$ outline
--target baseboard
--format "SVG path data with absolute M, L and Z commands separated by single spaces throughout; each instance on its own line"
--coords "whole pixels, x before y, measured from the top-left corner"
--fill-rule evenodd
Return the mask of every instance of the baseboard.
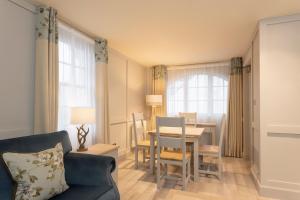
M 274 187 L 270 186 L 262 185 L 260 181 L 254 172 L 252 168 L 251 167 L 250 171 L 254 182 L 257 190 L 260 195 L 266 197 L 282 200 L 299 200 L 300 198 L 300 191 L 296 190 L 289 189 L 285 188 Z

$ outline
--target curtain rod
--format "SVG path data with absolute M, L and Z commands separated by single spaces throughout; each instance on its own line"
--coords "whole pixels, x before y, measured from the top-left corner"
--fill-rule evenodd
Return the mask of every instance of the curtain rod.
M 59 15 L 57 17 L 59 21 L 63 23 L 68 26 L 69 26 L 82 34 L 93 40 L 96 40 L 98 37 L 93 34 L 89 33 L 86 32 L 88 31 L 84 31 L 80 28 L 72 23 L 68 20 Z
M 187 64 L 173 65 L 169 65 L 167 66 L 167 70 L 174 70 L 187 69 L 191 69 L 200 68 L 206 65 L 209 65 L 205 67 L 214 67 L 215 65 L 226 66 L 230 66 L 230 60 L 225 60 L 223 61 L 212 62 L 202 63 L 193 63 Z
M 230 60 L 222 60 L 224 61 L 220 61 L 204 62 L 193 63 L 183 64 L 171 65 L 167 65 L 167 67 L 183 67 L 187 66 L 200 65 L 214 64 L 225 63 L 230 62 Z

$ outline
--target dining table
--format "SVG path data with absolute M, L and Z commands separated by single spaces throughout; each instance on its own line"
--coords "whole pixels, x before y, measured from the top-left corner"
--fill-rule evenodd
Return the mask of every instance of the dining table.
M 200 128 L 204 128 L 204 132 L 210 133 L 211 137 L 211 143 L 212 145 L 216 145 L 216 131 L 217 123 L 215 122 L 198 122 L 196 123 L 186 123 L 187 126 L 194 126 Z
M 204 131 L 204 128 L 192 127 L 187 127 L 185 128 L 186 142 L 193 143 L 193 173 L 194 181 L 197 182 L 198 180 L 199 175 L 198 171 L 199 163 L 199 150 L 198 152 L 199 145 L 199 141 Z M 154 146 L 156 138 L 156 129 L 149 131 L 148 133 L 150 137 L 150 173 L 154 174 L 155 164 L 155 148 Z M 181 128 L 175 127 L 161 127 L 160 130 L 160 134 L 161 136 L 172 137 L 180 137 L 182 136 L 182 132 Z

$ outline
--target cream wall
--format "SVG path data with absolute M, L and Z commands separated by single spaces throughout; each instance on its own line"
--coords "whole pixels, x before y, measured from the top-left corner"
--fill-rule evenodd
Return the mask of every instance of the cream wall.
M 0 25 L 1 29 L 0 34 L 0 66 L 1 70 L 0 77 L 0 139 L 22 136 L 32 134 L 33 132 L 33 120 L 34 98 L 34 78 L 35 32 L 35 15 L 29 10 L 34 10 L 34 7 L 26 2 L 21 0 L 16 1 L 13 3 L 7 0 L 0 0 Z M 26 9 L 17 6 L 15 3 L 22 4 Z
M 108 102 L 109 106 L 109 143 L 115 143 L 120 146 L 119 155 L 124 155 L 130 151 L 131 145 L 131 138 L 132 132 L 131 128 L 132 124 L 132 112 L 145 112 L 145 102 L 146 80 L 146 68 L 129 58 L 115 50 L 111 49 L 109 51 L 108 74 L 108 90 L 109 98 Z

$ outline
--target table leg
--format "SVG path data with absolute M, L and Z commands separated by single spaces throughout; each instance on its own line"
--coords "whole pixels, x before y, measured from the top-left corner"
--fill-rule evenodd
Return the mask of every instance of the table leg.
M 150 136 L 150 173 L 154 174 L 154 169 L 155 159 L 154 155 L 155 157 L 154 146 L 154 136 L 152 133 Z
M 199 156 L 198 149 L 199 147 L 198 138 L 195 138 L 194 141 L 194 146 L 193 144 L 194 148 L 194 182 L 197 182 L 198 180 L 199 172 L 198 174 L 199 160 Z
M 216 127 L 212 127 L 211 130 L 211 136 L 212 138 L 211 137 L 212 141 L 212 145 L 216 145 Z

